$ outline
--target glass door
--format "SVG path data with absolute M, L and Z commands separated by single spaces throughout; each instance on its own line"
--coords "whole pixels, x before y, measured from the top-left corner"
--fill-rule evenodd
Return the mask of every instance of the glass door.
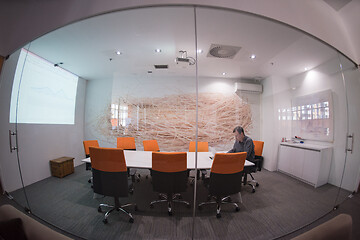
M 190 141 L 195 141 L 196 113 L 196 98 L 194 16 L 193 7 L 156 7 L 129 10 L 111 13 L 84 20 L 67 26 L 45 35 L 33 41 L 30 47 L 18 51 L 27 57 L 25 65 L 27 75 L 23 74 L 19 92 L 19 113 L 18 122 L 19 142 L 27 142 L 22 147 L 19 155 L 27 193 L 32 212 L 38 216 L 69 232 L 87 239 L 104 239 L 103 232 L 111 229 L 108 239 L 112 239 L 119 235 L 133 237 L 139 229 L 142 236 L 147 236 L 147 228 L 152 228 L 151 237 L 165 238 L 183 236 L 190 239 L 191 228 L 182 229 L 181 226 L 192 224 L 192 209 L 182 205 L 174 204 L 174 217 L 168 220 L 167 203 L 157 204 L 150 210 L 149 203 L 163 196 L 153 190 L 150 169 L 136 169 L 136 179 L 133 194 L 126 198 L 120 199 L 120 202 L 137 202 L 139 212 L 129 209 L 134 217 L 135 222 L 132 226 L 126 218 L 117 212 L 111 214 L 107 226 L 103 222 L 103 213 L 97 211 L 100 203 L 113 204 L 113 198 L 95 196 L 89 181 L 92 171 L 87 171 L 82 161 L 85 157 L 83 140 L 97 140 L 101 147 L 116 148 L 118 137 L 135 137 L 136 151 L 144 151 L 143 140 L 157 140 L 161 152 L 188 152 Z M 55 175 L 50 161 L 64 157 L 73 159 L 74 172 L 67 172 L 62 176 Z M 191 171 L 189 180 L 192 184 L 181 196 L 185 201 L 193 201 L 193 174 Z M 163 231 L 164 227 L 170 231 Z
M 359 170 L 360 172 L 359 152 L 355 146 L 359 146 L 359 142 L 358 135 L 360 134 L 358 126 L 359 113 L 358 106 L 359 100 L 358 95 L 360 80 L 359 82 L 360 72 L 356 65 L 351 61 L 340 53 L 338 54 L 339 66 L 341 70 L 339 73 L 343 81 L 344 88 L 346 92 L 346 101 L 347 123 L 344 133 L 346 139 L 344 148 L 346 157 L 342 166 L 342 172 L 339 189 L 335 204 L 336 207 L 340 206 L 347 198 L 352 197 L 352 194 L 358 191 L 359 183 Z
M 350 140 L 345 139 L 348 125 L 347 98 L 343 77 L 344 60 L 337 51 L 314 38 L 298 30 L 274 21 L 245 13 L 233 11 L 199 7 L 197 11 L 197 44 L 204 52 L 198 56 L 199 99 L 209 97 L 205 102 L 210 104 L 199 105 L 199 136 L 210 139 L 209 145 L 217 152 L 230 150 L 235 142 L 233 130 L 237 125 L 243 127 L 245 135 L 253 139 L 265 142 L 262 155 L 264 159 L 263 166 L 246 174 L 249 182 L 242 186 L 241 194 L 242 199 L 236 200 L 241 209 L 238 213 L 233 205 L 224 203 L 220 222 L 216 218 L 215 205 L 197 212 L 196 237 L 204 237 L 200 227 L 206 223 L 210 226 L 210 233 L 218 237 L 255 239 L 260 231 L 264 240 L 287 234 L 317 219 L 332 210 L 337 203 L 351 193 L 353 187 L 345 186 L 345 180 L 354 183 L 359 167 L 353 169 L 352 180 L 348 179 L 349 165 L 356 165 L 354 160 L 349 162 L 345 149 L 346 142 L 350 146 Z M 198 201 L 208 201 L 206 193 L 199 190 L 197 197 Z M 257 231 L 246 231 L 243 226 L 256 226 Z M 297 222 L 292 222 L 289 216 L 296 216 Z M 280 224 L 282 227 L 272 228 L 268 226 Z M 355 74 L 347 71 L 348 75 Z
M 20 86 L 26 63 L 26 55 L 22 55 L 20 50 L 14 53 L 5 60 L 1 74 L 0 89 L 2 98 L 1 105 L 1 110 L 3 113 L 1 117 L 2 132 L 1 137 L 2 147 L 0 161 L 1 170 L 0 174 L 4 190 L 9 199 L 15 200 L 16 203 L 23 207 L 26 211 L 30 211 L 30 205 L 26 189 L 23 187 L 27 185 L 26 173 L 23 170 L 24 163 L 21 159 L 22 148 L 20 147 L 21 143 L 19 139 L 19 127 L 18 122 L 19 100 Z M 26 45 L 24 49 L 29 48 L 30 45 Z
M 319 218 L 341 203 L 357 188 L 360 179 L 358 150 L 360 131 L 357 126 L 360 84 L 360 73 L 353 63 L 329 46 L 298 30 L 268 19 L 242 12 L 206 7 L 171 6 L 133 9 L 96 16 L 64 27 L 43 36 L 14 53 L 4 63 L 0 81 L 1 111 L 7 113 L 0 116 L 2 150 L 0 154 L 0 175 L 4 189 L 21 205 L 36 215 L 68 232 L 86 239 L 143 238 L 197 238 L 271 239 L 287 234 Z M 200 142 L 207 142 L 210 154 L 229 151 L 235 143 L 233 128 L 242 126 L 246 137 L 264 142 L 262 165 L 246 173 L 248 182 L 228 183 L 241 185 L 241 195 L 231 196 L 230 200 L 237 202 L 239 209 L 225 203 L 221 210 L 221 219 L 216 219 L 216 205 L 211 205 L 198 209 L 199 203 L 208 201 L 210 170 L 201 168 L 190 171 L 187 190 L 179 196 L 192 205 L 190 209 L 180 204 L 174 206 L 174 216 L 169 217 L 166 203 L 149 207 L 150 202 L 163 197 L 154 191 L 149 169 L 135 169 L 134 193 L 121 201 L 138 203 L 139 211 L 133 213 L 135 224 L 130 224 L 125 217 L 115 213 L 110 217 L 108 226 L 103 223 L 103 213 L 96 212 L 100 203 L 112 204 L 113 198 L 95 196 L 91 185 L 91 171 L 87 171 L 83 162 L 84 156 L 83 140 L 98 140 L 100 147 L 116 148 L 118 137 L 135 137 L 136 151 L 144 151 L 143 140 L 157 140 L 161 152 L 189 152 L 191 141 L 197 144 L 196 152 L 200 152 Z M 68 170 L 60 177 L 53 172 L 51 161 L 64 157 L 72 159 L 73 170 Z

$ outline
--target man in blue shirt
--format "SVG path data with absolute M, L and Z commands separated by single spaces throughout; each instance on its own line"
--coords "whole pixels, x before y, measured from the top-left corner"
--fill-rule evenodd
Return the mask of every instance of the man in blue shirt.
M 233 148 L 227 153 L 246 152 L 247 152 L 247 156 L 246 159 L 250 161 L 253 161 L 255 156 L 254 147 L 254 145 L 252 139 L 244 134 L 244 131 L 242 127 L 238 126 L 234 128 L 233 132 L 235 136 L 235 140 L 236 138 Z

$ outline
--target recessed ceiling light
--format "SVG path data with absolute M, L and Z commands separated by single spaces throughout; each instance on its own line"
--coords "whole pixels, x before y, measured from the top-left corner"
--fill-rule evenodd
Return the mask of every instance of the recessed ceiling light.
M 223 72 L 222 75 L 225 76 L 226 74 L 226 72 Z
M 202 49 L 198 49 L 197 52 L 198 53 L 203 53 L 203 50 Z
M 307 71 L 308 69 L 308 67 L 305 67 L 304 70 Z
M 161 51 L 161 49 L 155 49 L 156 54 L 157 53 L 160 53 Z
M 117 56 L 118 55 L 121 55 L 122 53 L 120 51 L 116 51 Z
M 255 59 L 256 57 L 255 53 L 254 55 L 253 53 L 250 57 L 251 59 Z

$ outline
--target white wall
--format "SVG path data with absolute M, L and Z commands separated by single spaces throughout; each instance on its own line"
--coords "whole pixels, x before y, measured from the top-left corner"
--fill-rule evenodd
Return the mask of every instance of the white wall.
M 277 76 L 273 76 L 261 82 L 263 83 L 264 91 L 261 97 L 262 104 L 261 108 L 262 114 L 261 137 L 264 142 L 263 157 L 264 155 L 264 168 L 274 172 L 277 168 L 278 147 L 280 142 L 283 137 L 290 138 L 291 136 L 291 126 L 289 121 L 283 121 L 278 119 L 279 115 L 278 110 L 291 107 L 290 88 L 288 80 L 282 77 Z
M 348 156 L 345 166 L 345 149 L 347 126 L 346 95 L 343 83 L 343 80 L 339 65 L 339 59 L 336 58 L 308 72 L 296 76 L 290 79 L 285 79 L 274 76 L 263 81 L 264 91 L 262 98 L 262 135 L 265 142 L 264 151 L 264 167 L 272 171 L 276 170 L 278 151 L 278 146 L 282 137 L 291 138 L 291 121 L 279 121 L 276 115 L 278 108 L 291 107 L 291 99 L 297 97 L 319 92 L 324 90 L 331 89 L 333 93 L 334 113 L 334 141 L 331 143 L 325 142 L 305 141 L 309 143 L 325 145 L 329 145 L 333 147 L 333 151 L 331 169 L 329 177 L 329 183 L 339 186 L 351 191 L 355 190 L 359 181 L 359 174 L 360 166 L 358 144 L 359 140 L 355 138 L 354 153 Z M 359 71 L 353 68 L 345 71 L 346 81 L 348 86 L 350 110 L 349 112 L 350 132 L 355 132 L 355 135 L 360 134 L 358 126 L 359 113 L 358 106 L 360 99 L 358 92 L 359 90 L 359 80 L 360 76 Z M 342 181 L 344 165 L 345 167 L 344 178 Z
M 74 157 L 74 166 L 79 165 L 84 157 L 84 152 L 82 144 L 84 136 L 84 114 L 85 96 L 86 80 L 79 79 L 76 99 L 75 124 L 71 125 L 29 124 L 18 124 L 18 142 L 20 163 L 24 180 L 24 184 L 28 185 L 48 177 L 51 175 L 50 171 L 49 160 L 55 159 L 63 156 Z M 0 93 L 1 97 L 0 112 L 1 110 L 0 123 L 1 127 L 0 138 L 1 147 L 0 156 L 0 174 L 3 186 L 6 191 L 12 191 L 21 187 L 17 162 L 15 153 L 10 154 L 9 147 L 9 143 L 8 130 L 15 131 L 15 124 L 9 124 L 9 114 L 12 84 L 17 62 L 19 51 L 15 54 L 11 55 L 9 59 L 5 61 L 1 78 Z M 13 138 L 13 145 L 16 139 Z

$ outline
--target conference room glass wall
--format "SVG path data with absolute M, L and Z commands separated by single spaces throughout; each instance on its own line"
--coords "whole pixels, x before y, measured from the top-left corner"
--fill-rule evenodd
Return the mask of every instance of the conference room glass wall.
M 211 224 L 215 236 L 231 236 L 243 239 L 254 239 L 261 233 L 264 239 L 269 239 L 294 230 L 316 219 L 329 211 L 349 195 L 354 186 L 342 180 L 351 178 L 355 185 L 356 174 L 344 170 L 347 160 L 345 151 L 347 127 L 347 97 L 343 75 L 344 71 L 354 71 L 354 65 L 335 50 L 311 36 L 283 24 L 249 14 L 210 8 L 197 8 L 197 46 L 205 51 L 198 56 L 199 102 L 209 94 L 214 102 L 214 109 L 209 110 L 199 104 L 199 137 L 207 138 L 215 152 L 230 150 L 234 142 L 232 130 L 236 126 L 243 126 L 246 135 L 255 140 L 264 141 L 263 157 L 264 161 L 262 169 L 252 174 L 259 186 L 254 181 L 242 188 L 242 202 L 239 213 L 234 213 L 234 207 L 225 207 L 222 221 L 231 220 L 231 224 L 224 224 L 213 218 L 204 219 L 205 210 L 198 214 L 200 226 L 205 226 L 204 222 Z M 270 222 L 277 222 L 277 227 L 269 229 Z M 249 226 L 253 227 L 252 231 L 238 231 Z M 292 225 L 291 220 L 295 215 L 298 221 Z M 201 118 L 203 109 L 206 117 Z M 198 199 L 207 200 L 203 197 L 198 195 Z
M 89 239 L 111 239 L 119 236 L 145 238 L 191 238 L 232 237 L 250 239 L 262 236 L 267 239 L 283 235 L 304 225 L 323 215 L 345 199 L 348 194 L 356 188 L 358 171 L 357 152 L 344 151 L 357 145 L 357 140 L 346 135 L 356 134 L 357 109 L 359 98 L 357 94 L 359 74 L 352 62 L 332 48 L 309 35 L 281 23 L 243 12 L 205 7 L 179 6 L 151 7 L 114 12 L 86 19 L 58 29 L 35 40 L 16 52 L 5 62 L 1 80 L 1 93 L 9 94 L 7 103 L 2 103 L 1 111 L 10 113 L 1 120 L 7 126 L 5 143 L 10 137 L 18 148 L 17 155 L 9 153 L 8 145 L 1 152 L 1 176 L 4 187 L 21 205 L 30 208 L 34 214 L 73 234 Z M 175 204 L 173 217 L 168 217 L 166 203 L 149 208 L 149 203 L 160 196 L 152 190 L 150 169 L 137 169 L 134 193 L 121 201 L 138 203 L 139 211 L 135 212 L 131 208 L 135 221 L 131 226 L 124 215 L 110 214 L 108 226 L 102 223 L 103 215 L 97 212 L 98 203 L 111 203 L 113 199 L 94 196 L 89 179 L 92 171 L 85 171 L 83 140 L 98 140 L 100 147 L 117 147 L 117 137 L 134 137 L 137 151 L 143 151 L 143 140 L 156 139 L 161 152 L 187 152 L 191 141 L 208 142 L 211 154 L 229 151 L 234 143 L 234 126 L 242 126 L 247 136 L 264 142 L 262 169 L 252 173 L 259 185 L 253 191 L 250 185 L 242 185 L 242 201 L 239 213 L 229 206 L 222 207 L 222 219 L 216 219 L 215 206 L 204 207 L 200 212 L 196 206 L 207 199 L 208 191 L 203 180 L 194 181 L 197 170 L 190 171 L 188 189 L 180 196 L 191 203 L 191 209 Z M 61 157 L 74 158 L 75 172 L 62 178 L 51 177 L 49 161 Z M 9 128 L 18 135 L 9 135 Z

